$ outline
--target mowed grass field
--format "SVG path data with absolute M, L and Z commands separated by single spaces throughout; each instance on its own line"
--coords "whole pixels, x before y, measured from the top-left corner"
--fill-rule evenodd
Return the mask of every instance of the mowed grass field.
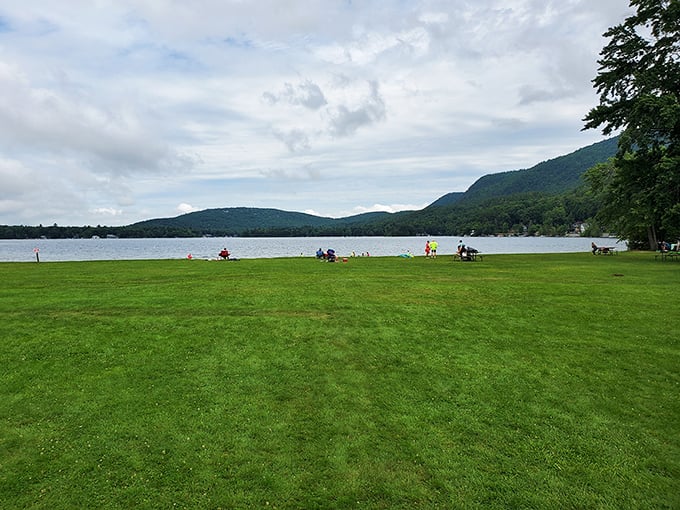
M 334 265 L 307 258 L 243 260 L 236 262 L 185 260 L 0 264 L 0 508 L 355 508 L 359 509 L 506 508 L 642 509 L 680 508 L 680 263 L 655 261 L 650 253 L 624 253 L 610 257 L 587 254 L 491 255 L 476 263 L 453 262 L 450 256 L 435 259 L 358 258 Z

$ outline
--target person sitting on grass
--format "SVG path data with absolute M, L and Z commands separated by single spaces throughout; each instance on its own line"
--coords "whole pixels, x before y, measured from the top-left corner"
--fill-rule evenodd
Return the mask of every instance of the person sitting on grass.
M 229 259 L 230 253 L 225 246 L 219 253 L 219 257 L 220 257 L 224 260 L 225 260 Z
M 327 251 L 327 262 L 336 262 L 336 255 L 334 250 L 329 248 Z

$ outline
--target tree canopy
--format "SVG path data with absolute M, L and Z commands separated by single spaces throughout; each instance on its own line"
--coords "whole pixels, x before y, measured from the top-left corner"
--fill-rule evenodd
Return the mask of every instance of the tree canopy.
M 599 215 L 601 220 L 622 238 L 626 238 L 634 244 L 648 243 L 654 249 L 659 240 L 680 238 L 680 0 L 631 0 L 630 5 L 637 11 L 622 23 L 609 29 L 604 35 L 610 40 L 601 52 L 599 72 L 593 82 L 600 97 L 600 104 L 591 110 L 585 118 L 585 129 L 600 128 L 606 136 L 621 129 L 618 154 L 610 164 L 599 165 L 587 173 L 587 178 L 593 190 L 603 202 Z

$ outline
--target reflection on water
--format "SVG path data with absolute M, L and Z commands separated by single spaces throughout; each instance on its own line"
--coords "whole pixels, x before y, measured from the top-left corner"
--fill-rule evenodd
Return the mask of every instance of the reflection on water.
M 216 258 L 223 247 L 227 247 L 235 258 L 313 257 L 318 248 L 325 250 L 332 248 L 341 256 L 360 255 L 381 256 L 395 256 L 409 251 L 416 255 L 424 255 L 425 241 L 435 239 L 439 242 L 438 255 L 453 254 L 461 237 L 308 237 L 304 238 L 197 238 L 139 239 L 0 240 L 0 261 L 31 262 L 36 260 L 35 249 L 39 250 L 40 261 L 116 260 L 151 259 L 171 259 L 186 258 L 190 253 L 194 259 Z M 467 244 L 486 254 L 588 252 L 593 241 L 599 246 L 615 246 L 620 250 L 626 250 L 626 243 L 617 243 L 615 239 L 546 237 L 477 237 L 461 239 Z

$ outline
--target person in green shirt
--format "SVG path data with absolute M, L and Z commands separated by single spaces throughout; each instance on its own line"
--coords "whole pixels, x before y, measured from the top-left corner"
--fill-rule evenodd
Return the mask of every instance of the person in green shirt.
M 430 242 L 431 256 L 432 258 L 436 258 L 437 254 L 438 242 L 434 240 Z

